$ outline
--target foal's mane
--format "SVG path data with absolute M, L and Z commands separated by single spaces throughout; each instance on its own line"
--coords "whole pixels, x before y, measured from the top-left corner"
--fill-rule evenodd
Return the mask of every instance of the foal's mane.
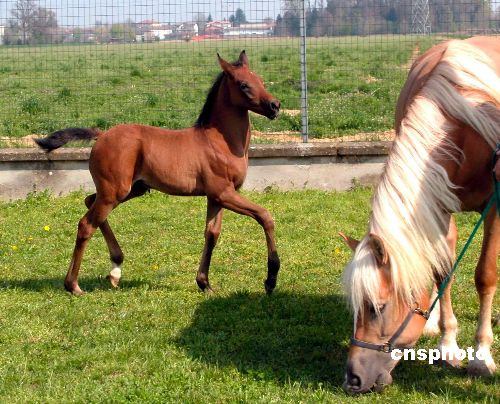
M 223 80 L 226 74 L 224 72 L 220 72 L 214 81 L 207 95 L 206 100 L 198 117 L 194 125 L 195 128 L 206 128 L 210 123 L 210 119 L 212 115 L 214 105 L 220 88 Z M 239 60 L 230 64 L 236 67 L 242 66 L 242 64 Z
M 381 238 L 390 258 L 390 271 L 393 291 L 400 305 L 412 305 L 416 297 L 427 288 L 436 275 L 443 276 L 450 268 L 455 253 L 449 249 L 446 239 L 448 227 L 447 212 L 460 211 L 460 202 L 455 193 L 456 186 L 450 182 L 446 171 L 439 162 L 445 160 L 454 160 L 458 162 L 466 157 L 451 140 L 449 134 L 458 127 L 456 121 L 468 125 L 484 138 L 493 148 L 498 140 L 497 128 L 498 110 L 494 105 L 500 105 L 500 80 L 491 61 L 484 52 L 464 41 L 450 41 L 436 66 L 425 83 L 408 106 L 373 198 L 369 232 Z M 376 307 L 380 288 L 377 265 L 366 236 L 360 243 L 344 274 L 344 282 L 355 316 L 367 301 Z

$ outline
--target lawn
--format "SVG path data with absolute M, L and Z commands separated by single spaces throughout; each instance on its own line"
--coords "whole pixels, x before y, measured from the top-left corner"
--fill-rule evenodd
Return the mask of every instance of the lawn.
M 60 198 L 52 198 L 44 194 L 29 197 L 25 200 L 0 204 L 0 380 L 0 402 L 217 402 L 371 402 L 376 399 L 395 402 L 499 402 L 499 378 L 476 380 L 467 379 L 464 370 L 452 370 L 415 362 L 401 364 L 394 372 L 395 383 L 381 394 L 352 398 L 341 390 L 352 321 L 344 303 L 340 280 L 343 268 L 350 258 L 350 252 L 337 235 L 340 230 L 360 238 L 367 226 L 371 189 L 355 189 L 344 193 L 312 192 L 292 192 L 244 193 L 247 197 L 268 208 L 274 215 L 282 268 L 275 293 L 268 298 L 263 291 L 266 259 L 264 237 L 259 226 L 251 219 L 226 212 L 222 235 L 213 257 L 211 279 L 216 295 L 206 295 L 197 290 L 194 279 L 203 244 L 204 198 L 184 198 L 167 196 L 155 192 L 121 206 L 109 218 L 125 253 L 124 276 L 120 289 L 110 290 L 104 278 L 110 268 L 105 244 L 99 233 L 92 240 L 83 261 L 80 286 L 88 292 L 78 299 L 63 291 L 62 282 L 68 266 L 79 217 L 84 213 L 83 194 L 76 193 Z M 453 290 L 456 312 L 460 324 L 459 345 L 464 348 L 472 344 L 478 305 L 473 282 L 473 269 L 479 253 L 480 239 L 476 239 L 459 270 Z M 461 246 L 477 218 L 476 214 L 459 214 L 458 219 Z M 436 347 L 437 338 L 422 338 L 418 347 Z M 498 332 L 496 327 L 495 360 L 500 363 Z M 498 296 L 493 307 L 498 311 Z
M 236 40 L 115 44 L 0 47 L 0 136 L 21 137 L 30 134 L 44 134 L 69 126 L 92 126 L 107 128 L 119 123 L 141 123 L 172 128 L 190 127 L 200 111 L 211 83 L 220 70 L 216 58 L 217 51 L 228 60 L 236 59 L 241 49 L 246 49 L 252 68 L 262 76 L 270 92 L 280 99 L 285 110 L 300 110 L 300 71 L 298 38 L 246 39 Z M 310 133 L 312 137 L 339 136 L 348 134 L 392 129 L 396 100 L 416 51 L 422 52 L 443 37 L 387 36 L 324 38 L 309 38 L 307 42 Z M 300 131 L 300 116 L 283 112 L 275 122 L 253 115 L 252 122 L 255 129 L 263 132 L 286 131 Z

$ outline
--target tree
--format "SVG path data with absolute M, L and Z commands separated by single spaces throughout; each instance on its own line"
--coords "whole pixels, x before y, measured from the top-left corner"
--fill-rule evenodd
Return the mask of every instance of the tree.
M 54 11 L 38 6 L 35 0 L 17 0 L 11 12 L 13 19 L 9 21 L 9 29 L 11 36 L 11 42 L 16 35 L 20 44 L 37 43 L 44 43 L 51 42 L 54 38 L 54 32 L 57 27 L 57 19 Z
M 134 24 L 130 21 L 123 23 L 112 24 L 110 30 L 110 36 L 111 36 L 110 40 L 118 42 L 133 42 L 135 39 L 135 29 Z
M 22 43 L 27 44 L 34 25 L 38 8 L 39 8 L 35 0 L 17 0 L 15 4 L 13 9 L 11 10 L 11 14 L 15 19 L 14 23 L 18 28 L 20 32 L 22 39 Z
M 47 43 L 58 42 L 54 32 L 57 27 L 57 19 L 54 11 L 39 7 L 35 10 L 34 19 L 34 23 L 32 29 L 32 34 L 33 42 L 38 43 Z
M 247 23 L 246 17 L 244 11 L 240 8 L 238 8 L 235 13 L 235 14 L 230 16 L 229 19 L 229 20 L 233 25 L 233 26 L 237 27 L 244 23 Z

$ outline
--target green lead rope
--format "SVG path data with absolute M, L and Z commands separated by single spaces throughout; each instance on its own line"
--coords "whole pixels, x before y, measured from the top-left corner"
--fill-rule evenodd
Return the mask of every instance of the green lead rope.
M 442 296 L 454 273 L 473 240 L 477 231 L 483 222 L 493 203 L 496 203 L 497 211 L 500 218 L 500 186 L 494 171 L 492 173 L 494 184 L 494 192 L 483 211 L 479 220 L 476 224 L 467 241 L 458 256 L 452 268 L 442 282 L 438 291 L 437 295 L 426 314 L 427 319 L 430 314 Z M 497 148 L 492 157 L 493 168 L 495 167 L 498 157 L 496 153 L 500 148 L 500 144 L 498 144 Z

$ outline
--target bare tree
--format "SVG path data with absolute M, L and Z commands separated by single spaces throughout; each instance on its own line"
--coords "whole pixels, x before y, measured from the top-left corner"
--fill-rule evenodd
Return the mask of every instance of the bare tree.
M 46 8 L 38 7 L 35 12 L 35 17 L 34 22 L 31 33 L 33 37 L 34 43 L 49 43 L 58 42 L 55 34 L 55 30 L 57 27 L 57 20 L 55 12 Z
M 39 8 L 35 0 L 17 0 L 15 4 L 13 9 L 11 10 L 11 14 L 14 18 L 17 25 L 22 36 L 22 43 L 24 44 L 28 43 L 29 35 L 30 35 L 35 24 L 36 17 L 37 11 Z

